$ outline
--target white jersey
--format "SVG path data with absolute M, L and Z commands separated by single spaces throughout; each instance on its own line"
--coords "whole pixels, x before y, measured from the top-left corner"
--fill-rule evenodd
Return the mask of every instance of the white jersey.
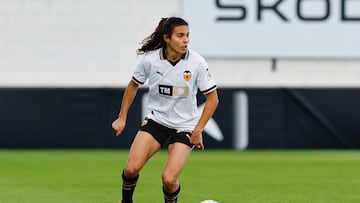
M 191 50 L 187 50 L 187 51 L 179 62 L 174 66 L 164 57 L 163 48 L 146 53 L 145 55 L 139 63 L 133 75 L 133 81 L 140 85 L 144 84 L 148 78 L 149 82 L 149 99 L 147 107 L 147 117 L 167 127 L 179 130 L 190 130 L 192 131 L 197 123 L 201 113 L 197 107 L 197 101 L 196 97 L 198 89 L 204 94 L 206 94 L 216 89 L 216 85 L 215 81 L 211 75 L 205 59 L 195 52 Z

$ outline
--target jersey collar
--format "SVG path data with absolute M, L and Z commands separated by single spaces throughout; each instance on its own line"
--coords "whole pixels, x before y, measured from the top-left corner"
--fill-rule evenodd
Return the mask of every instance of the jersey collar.
M 163 60 L 167 60 L 166 57 L 165 49 L 164 48 L 160 48 L 159 55 L 160 55 L 160 59 Z M 189 58 L 189 50 L 187 49 L 185 54 L 182 55 L 181 59 L 186 60 Z

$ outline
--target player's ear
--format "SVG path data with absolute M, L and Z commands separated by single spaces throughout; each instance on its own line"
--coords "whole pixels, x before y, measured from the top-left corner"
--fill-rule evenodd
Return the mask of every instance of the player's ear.
M 163 39 L 167 44 L 170 40 L 170 39 L 169 35 L 165 34 L 163 35 Z

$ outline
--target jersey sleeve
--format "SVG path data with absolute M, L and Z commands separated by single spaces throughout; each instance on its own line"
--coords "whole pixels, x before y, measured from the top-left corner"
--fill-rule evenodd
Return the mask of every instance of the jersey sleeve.
M 211 92 L 217 88 L 215 80 L 211 74 L 208 66 L 206 62 L 202 62 L 200 65 L 198 78 L 197 81 L 199 86 L 199 90 L 204 94 L 207 94 Z
M 138 64 L 136 68 L 132 77 L 132 80 L 136 83 L 140 85 L 143 85 L 146 81 L 148 77 L 149 74 L 148 74 L 150 66 L 147 64 L 150 64 L 146 62 L 146 58 L 144 57 Z

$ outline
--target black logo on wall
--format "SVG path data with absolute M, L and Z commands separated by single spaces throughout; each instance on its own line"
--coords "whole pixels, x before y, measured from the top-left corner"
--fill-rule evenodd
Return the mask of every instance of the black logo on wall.
M 332 9 L 335 1 L 325 0 L 316 0 L 318 1 L 310 0 L 274 0 L 271 4 L 269 1 L 261 0 L 250 0 L 256 2 L 255 11 L 251 11 L 251 13 L 255 13 L 257 22 L 263 21 L 265 17 L 264 13 L 271 13 L 276 16 L 277 16 L 280 21 L 289 22 L 296 20 L 290 18 L 289 12 L 296 11 L 295 15 L 297 20 L 305 22 L 323 22 L 329 20 L 333 14 L 332 12 L 338 12 L 339 18 L 338 20 L 344 22 L 348 21 L 355 22 L 360 22 L 360 15 L 360 11 L 356 12 L 358 15 L 354 15 L 354 11 L 350 12 L 350 8 L 354 8 L 351 3 L 356 3 L 356 0 L 339 0 L 340 4 L 338 10 Z M 242 0 L 238 0 L 239 3 L 232 3 L 237 1 L 236 0 L 231 3 L 226 3 L 220 0 L 215 0 L 216 7 L 220 10 L 227 10 L 232 12 L 237 10 L 239 14 L 230 16 L 217 16 L 215 21 L 243 21 L 247 19 L 250 12 L 249 11 L 250 8 L 244 4 Z M 312 6 L 313 3 L 320 7 L 316 14 L 308 14 L 306 9 Z M 291 2 L 294 9 L 292 10 L 281 9 L 281 5 L 286 2 Z

